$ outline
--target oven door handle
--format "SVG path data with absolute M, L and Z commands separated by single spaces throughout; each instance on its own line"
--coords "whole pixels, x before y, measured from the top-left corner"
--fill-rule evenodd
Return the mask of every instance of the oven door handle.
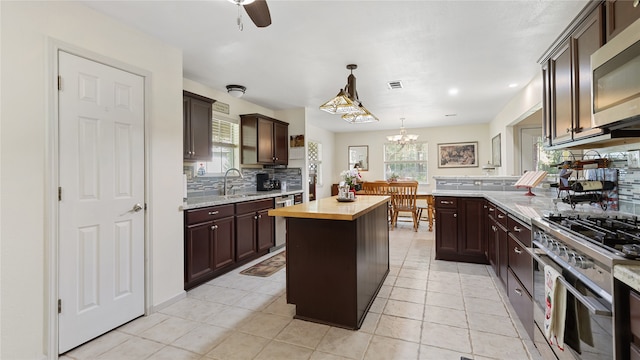
M 562 283 L 567 290 L 576 298 L 576 300 L 583 304 L 592 314 L 606 316 L 612 316 L 612 311 L 607 308 L 600 303 L 596 300 L 591 297 L 585 296 L 574 287 L 563 277 L 558 277 L 557 280 Z M 547 265 L 534 251 L 531 251 L 531 254 L 535 261 L 536 261 L 544 266 Z

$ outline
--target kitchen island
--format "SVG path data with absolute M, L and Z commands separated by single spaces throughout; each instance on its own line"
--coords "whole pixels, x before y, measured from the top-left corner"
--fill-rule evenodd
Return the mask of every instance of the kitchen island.
M 286 256 L 286 282 L 287 302 L 296 305 L 295 318 L 351 329 L 359 329 L 389 271 L 389 231 L 387 205 L 390 200 L 389 196 L 359 196 L 354 202 L 338 202 L 335 196 L 293 206 L 269 210 L 268 215 L 286 217 L 287 223 Z

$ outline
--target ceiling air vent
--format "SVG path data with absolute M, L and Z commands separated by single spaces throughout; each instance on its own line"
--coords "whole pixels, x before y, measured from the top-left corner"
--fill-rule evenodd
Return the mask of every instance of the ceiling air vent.
M 400 81 L 391 81 L 387 83 L 387 85 L 390 90 L 401 89 L 403 88 L 402 82 Z

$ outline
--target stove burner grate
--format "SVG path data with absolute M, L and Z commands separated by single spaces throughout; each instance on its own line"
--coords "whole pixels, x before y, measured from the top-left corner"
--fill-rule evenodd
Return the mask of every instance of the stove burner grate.
M 551 214 L 545 218 L 563 228 L 579 235 L 585 239 L 595 244 L 615 253 L 621 253 L 630 258 L 635 258 L 640 257 L 640 225 L 637 217 L 629 218 L 584 216 L 576 215 L 565 216 L 561 214 Z

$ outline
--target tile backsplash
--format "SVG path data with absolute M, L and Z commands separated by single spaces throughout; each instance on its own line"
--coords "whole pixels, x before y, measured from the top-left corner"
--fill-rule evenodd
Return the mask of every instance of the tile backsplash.
M 606 155 L 603 150 L 601 153 L 603 157 L 615 158 L 610 167 L 616 169 L 618 173 L 618 210 L 622 212 L 638 215 L 640 216 L 640 168 L 629 168 L 626 159 L 626 150 L 622 149 L 615 149 L 615 157 L 613 155 Z M 454 176 L 435 176 L 436 190 L 458 190 L 481 191 L 526 191 L 525 188 L 516 189 L 514 185 L 520 176 L 462 176 L 458 177 Z M 555 176 L 550 176 L 542 183 L 556 183 Z M 534 188 L 533 193 L 537 192 Z
M 232 193 L 234 192 L 251 192 L 256 191 L 256 174 L 261 173 L 268 173 L 270 178 L 286 182 L 288 189 L 302 189 L 302 172 L 300 168 L 288 168 L 284 169 L 276 168 L 267 168 L 263 169 L 255 168 L 240 168 L 244 178 L 239 177 L 236 172 L 231 172 L 227 180 L 227 191 Z M 224 180 L 224 176 L 196 176 L 187 180 L 187 197 L 221 195 Z

